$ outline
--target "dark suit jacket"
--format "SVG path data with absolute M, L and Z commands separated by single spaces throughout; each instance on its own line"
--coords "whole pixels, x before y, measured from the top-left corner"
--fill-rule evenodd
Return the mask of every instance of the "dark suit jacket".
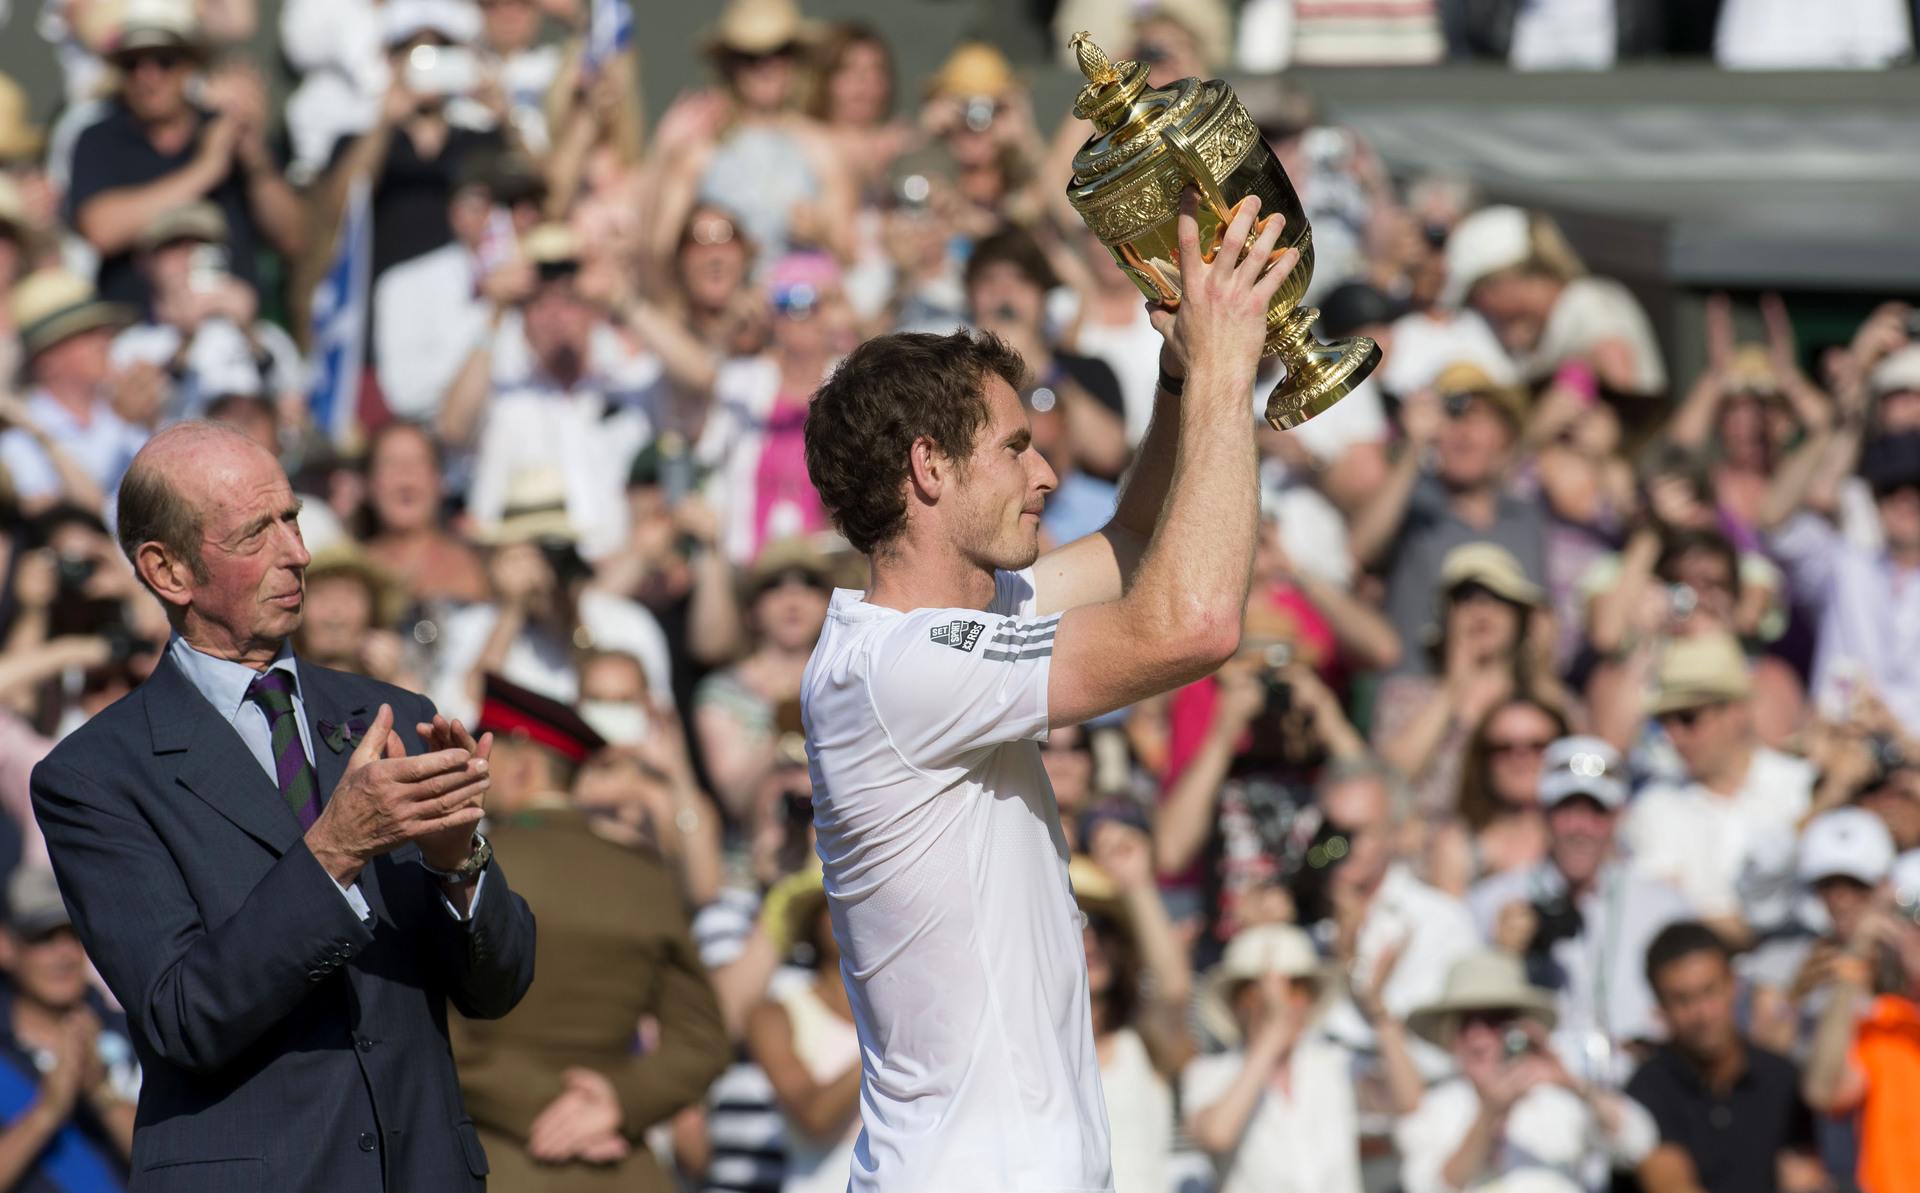
M 374 923 L 363 924 L 303 842 L 298 822 L 240 736 L 165 657 L 149 680 L 63 741 L 32 773 L 32 800 L 79 937 L 127 1012 L 144 1074 L 132 1159 L 135 1191 L 194 1193 L 443 1193 L 484 1189 L 487 1160 L 462 1102 L 447 1037 L 446 1003 L 478 1019 L 505 1015 L 529 988 L 534 968 L 534 917 L 495 864 L 471 923 L 454 920 L 412 845 L 377 859 L 359 874 Z M 333 748 L 320 724 L 365 724 L 387 702 L 410 754 L 424 749 L 412 727 L 434 711 L 426 699 L 384 684 L 298 662 L 320 791 L 330 794 L 344 773 L 352 746 Z

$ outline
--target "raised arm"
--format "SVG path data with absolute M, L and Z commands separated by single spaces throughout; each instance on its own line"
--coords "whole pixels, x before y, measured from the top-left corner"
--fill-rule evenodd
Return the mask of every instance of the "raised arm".
M 1189 367 L 1166 499 L 1154 535 L 1119 599 L 1068 609 L 1060 621 L 1050 677 L 1050 723 L 1072 725 L 1197 678 L 1222 663 L 1237 648 L 1257 528 L 1256 452 L 1247 403 L 1265 331 L 1265 305 L 1299 259 L 1291 249 L 1269 263 L 1283 221 L 1269 220 L 1242 261 L 1258 203 L 1242 202 L 1213 261 L 1202 259 L 1195 192 L 1184 197 L 1179 226 L 1183 298 L 1177 315 L 1156 311 L 1155 323 Z

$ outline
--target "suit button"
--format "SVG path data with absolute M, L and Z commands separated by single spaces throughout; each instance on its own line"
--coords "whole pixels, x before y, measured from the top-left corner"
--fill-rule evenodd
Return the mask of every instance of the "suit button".
M 355 1040 L 357 1048 L 362 1052 L 369 1052 L 373 1049 L 375 1041 L 370 1038 L 363 1036 L 358 1036 Z
M 375 1150 L 377 1145 L 377 1140 L 374 1134 L 370 1132 L 364 1132 L 359 1135 L 358 1140 L 359 1149 L 364 1152 L 371 1152 Z
M 308 976 L 310 981 L 317 982 L 323 981 L 328 975 L 325 970 L 318 968 L 309 971 Z

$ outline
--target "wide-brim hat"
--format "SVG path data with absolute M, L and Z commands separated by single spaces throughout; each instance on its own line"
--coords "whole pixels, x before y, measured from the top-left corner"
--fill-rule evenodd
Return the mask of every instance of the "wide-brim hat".
M 1260 924 L 1241 929 L 1229 942 L 1221 960 L 1203 975 L 1196 1012 L 1202 1026 L 1214 1038 L 1230 1046 L 1238 1043 L 1242 1034 L 1232 1005 L 1240 984 L 1270 975 L 1319 982 L 1323 995 L 1328 991 L 1330 974 L 1307 932 L 1292 924 Z
M 577 546 L 580 535 L 567 510 L 567 494 L 565 478 L 557 468 L 518 469 L 509 480 L 502 514 L 498 523 L 484 532 L 484 541 L 491 546 L 500 547 L 535 542 L 561 542 Z
M 29 360 L 49 348 L 73 336 L 102 327 L 122 327 L 134 321 L 134 314 L 128 307 L 100 300 L 89 282 L 60 268 L 47 268 L 29 275 L 14 287 L 9 300 L 12 318 L 17 329 L 24 355 Z
M 744 587 L 751 598 L 776 579 L 789 572 L 798 571 L 830 585 L 834 582 L 836 570 L 831 560 L 809 538 L 797 536 L 772 541 L 766 545 L 748 568 L 744 577 Z
M 136 243 L 138 250 L 149 251 L 175 242 L 184 241 L 223 245 L 229 241 L 229 225 L 219 206 L 209 201 L 201 200 L 169 209 L 156 216 L 140 233 Z
M 1738 641 L 1728 632 L 1709 632 L 1678 637 L 1669 642 L 1658 667 L 1656 693 L 1649 706 L 1650 715 L 1657 716 L 1748 698 L 1752 692 L 1750 669 Z
M 12 78 L 0 73 L 0 161 L 13 161 L 37 158 L 45 144 L 45 133 L 43 128 L 31 122 L 28 96 L 22 87 Z
M 110 26 L 101 53 L 109 59 L 117 59 L 136 51 L 150 49 L 177 49 L 204 61 L 209 51 L 192 0 L 123 0 L 118 20 Z
M 16 867 L 6 886 L 6 922 L 15 934 L 26 939 L 40 937 L 54 929 L 69 926 L 72 922 L 53 873 L 41 865 L 23 864 Z
M 803 46 L 815 40 L 818 32 L 816 25 L 805 19 L 794 0 L 730 0 L 703 41 L 703 49 L 710 57 L 733 53 L 752 55 L 767 54 L 786 47 Z
M 551 221 L 534 226 L 520 241 L 519 247 L 522 258 L 537 267 L 579 266 L 583 258 L 583 247 L 577 233 L 565 222 Z
M 964 98 L 1005 96 L 1017 88 L 1018 79 L 1011 63 L 997 47 L 984 42 L 966 42 L 955 47 L 941 67 L 929 78 L 925 88 L 927 98 L 945 97 Z
M 1527 394 L 1520 386 L 1498 382 L 1485 366 L 1475 361 L 1458 361 L 1443 368 L 1434 379 L 1433 386 L 1438 396 L 1443 402 L 1450 398 L 1463 397 L 1478 397 L 1492 402 L 1516 433 L 1526 424 L 1529 404 Z
M 1442 562 L 1437 589 L 1443 603 L 1456 590 L 1465 585 L 1477 585 L 1514 604 L 1527 607 L 1540 607 L 1546 603 L 1546 592 L 1540 585 L 1529 579 L 1517 558 L 1503 546 L 1490 541 L 1479 541 L 1460 545 L 1447 553 Z
M 1781 378 L 1768 348 L 1757 344 L 1744 344 L 1736 347 L 1727 363 L 1724 373 L 1724 388 L 1728 393 L 1753 395 L 1765 398 L 1784 400 L 1784 391 Z
M 1076 902 L 1088 916 L 1099 916 L 1130 931 L 1131 925 L 1123 895 L 1105 870 L 1089 856 L 1075 853 L 1069 860 L 1069 879 Z
M 1445 1049 L 1451 1045 L 1452 1030 L 1459 1015 L 1473 1012 L 1510 1010 L 1523 1017 L 1533 1019 L 1550 1031 L 1558 1022 L 1553 994 L 1528 982 L 1521 960 L 1505 952 L 1485 951 L 1465 957 L 1453 965 L 1447 975 L 1440 999 L 1414 1010 L 1406 1020 L 1410 1032 Z
M 397 577 L 376 562 L 351 540 L 342 540 L 313 553 L 303 575 L 309 587 L 318 581 L 338 576 L 349 576 L 361 581 L 373 596 L 373 620 L 378 627 L 393 628 L 405 613 L 409 598 L 407 590 Z
M 6 173 L 0 173 L 0 230 L 23 241 L 32 233 L 24 199 L 16 183 Z

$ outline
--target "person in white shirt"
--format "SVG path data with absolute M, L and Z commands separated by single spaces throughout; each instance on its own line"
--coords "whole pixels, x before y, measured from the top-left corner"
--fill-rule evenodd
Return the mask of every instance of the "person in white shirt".
M 1635 1062 L 1627 1046 L 1665 1037 L 1642 965 L 1646 948 L 1662 928 L 1691 914 L 1684 897 L 1673 887 L 1633 872 L 1614 855 L 1618 814 L 1630 795 L 1623 761 L 1612 745 L 1595 737 L 1571 736 L 1550 743 L 1542 757 L 1539 790 L 1549 836 L 1548 855 L 1539 865 L 1487 877 L 1470 890 L 1467 900 L 1485 938 L 1496 947 L 1522 958 L 1533 983 L 1554 992 L 1558 1022 L 1552 1041 L 1559 1057 L 1582 1080 L 1624 1084 Z
M 145 428 L 122 417 L 112 399 L 123 379 L 109 369 L 109 349 L 114 329 L 128 323 L 131 313 L 119 305 L 98 301 L 90 283 L 60 269 L 43 269 L 18 282 L 9 296 L 11 317 L 18 332 L 28 385 L 22 425 L 0 432 L 0 460 L 23 507 L 32 514 L 64 499 L 104 515 L 123 474 L 148 436 Z M 154 390 L 148 404 L 157 407 L 160 391 Z
M 1796 0 L 1725 0 L 1719 11 L 1714 40 L 1714 58 L 1725 69 L 1786 70 L 1883 69 L 1908 60 L 1914 49 L 1912 17 L 1907 0 L 1826 0 L 1815 6 Z
M 1053 726 L 1077 724 L 1207 674 L 1236 651 L 1257 526 L 1255 456 L 1246 403 L 1264 334 L 1264 306 L 1299 258 L 1291 251 L 1271 260 L 1281 220 L 1252 235 L 1257 202 L 1240 208 L 1211 263 L 1201 257 L 1195 194 L 1179 218 L 1183 295 L 1177 314 L 1153 315 L 1168 341 L 1154 422 L 1109 525 L 1039 560 L 1039 512 L 1056 479 L 1033 448 L 1020 359 L 996 341 L 972 333 L 883 335 L 854 349 L 814 398 L 805 430 L 807 472 L 841 533 L 873 562 L 869 592 L 838 591 L 801 689 L 819 852 L 863 1057 L 861 1119 L 849 1186 L 852 1191 L 1104 1193 L 1114 1187 L 1080 924 L 1067 877 L 1068 852 L 1037 744 Z
M 1659 667 L 1658 694 L 1651 709 L 1684 765 L 1688 781 L 1683 785 L 1657 785 L 1644 790 L 1627 810 L 1621 831 L 1634 867 L 1641 875 L 1669 883 L 1686 896 L 1698 915 L 1737 940 L 1750 936 L 1739 892 L 1742 885 L 1764 885 L 1765 876 L 1750 871 L 1771 864 L 1770 841 L 1792 838 L 1809 807 L 1816 773 L 1811 764 L 1759 745 L 1753 725 L 1750 672 L 1737 640 L 1722 632 L 1680 637 L 1669 644 Z M 1790 850 L 1781 861 L 1791 867 Z
M 1555 225 L 1545 216 L 1509 206 L 1489 206 L 1465 218 L 1450 233 L 1446 247 L 1447 280 L 1440 300 L 1446 308 L 1474 310 L 1487 321 L 1529 385 L 1545 381 L 1565 365 L 1578 364 L 1590 370 L 1607 391 L 1630 395 L 1656 395 L 1666 388 L 1667 376 L 1650 321 L 1635 298 L 1618 281 L 1589 275 Z
M 287 332 L 258 316 L 258 297 L 252 288 L 228 271 L 228 224 L 218 205 L 202 200 L 163 212 L 148 225 L 137 243 L 139 265 L 150 291 L 148 318 L 122 331 L 113 341 L 109 361 L 119 368 L 141 361 L 164 368 L 173 381 L 164 415 L 167 421 L 208 416 L 209 407 L 220 397 L 264 395 L 277 404 L 292 406 L 303 401 L 304 378 L 299 350 Z
M 1245 928 L 1230 941 L 1222 961 L 1206 976 L 1199 1012 L 1210 1033 L 1233 1043 L 1229 1051 L 1197 1058 L 1187 1065 L 1181 1080 L 1181 1102 L 1187 1112 L 1187 1133 L 1213 1160 L 1220 1193 L 1359 1193 L 1361 1182 L 1356 1101 L 1347 1052 L 1315 1032 L 1327 977 L 1308 934 L 1294 925 L 1270 924 Z
M 1525 1188 L 1536 1193 L 1574 1193 L 1595 1187 L 1596 1168 L 1632 1168 L 1658 1145 L 1658 1132 L 1649 1114 L 1628 1097 L 1576 1081 L 1553 1053 L 1547 1037 L 1557 1021 L 1552 994 L 1528 983 L 1520 960 L 1505 953 L 1484 951 L 1463 959 L 1448 972 L 1443 996 L 1415 1012 L 1407 1026 L 1417 1036 L 1451 1050 L 1459 1074 L 1428 1089 L 1416 1110 L 1402 1119 L 1395 1130 L 1404 1193 L 1461 1193 Z

